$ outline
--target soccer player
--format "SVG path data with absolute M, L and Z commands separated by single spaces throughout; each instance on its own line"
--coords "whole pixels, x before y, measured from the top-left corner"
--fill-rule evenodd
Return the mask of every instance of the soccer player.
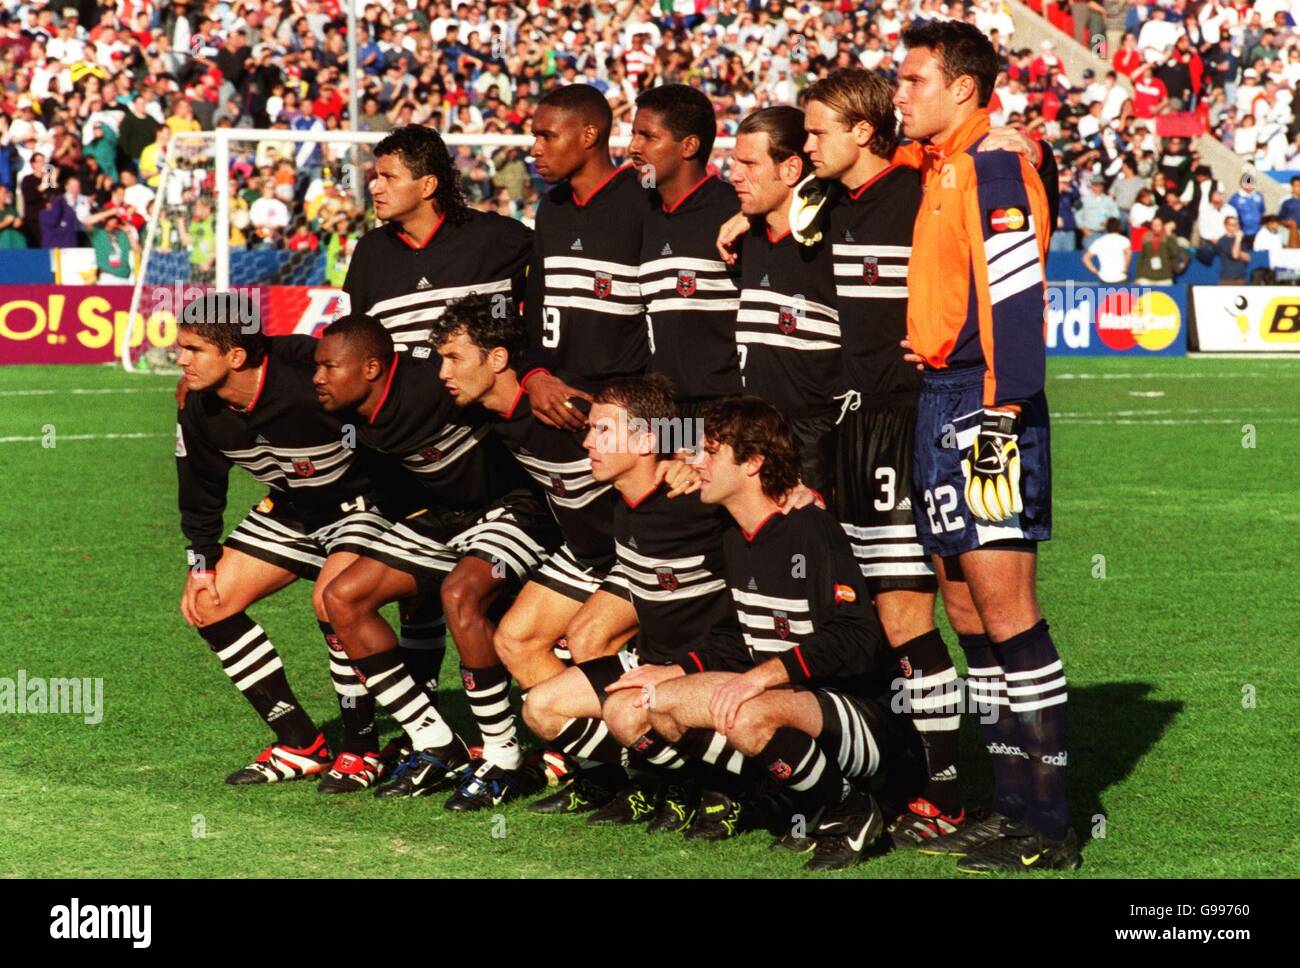
M 1066 798 L 1066 683 L 1061 662 L 1035 594 L 1037 542 L 1050 538 L 1050 475 L 1048 414 L 1044 393 L 1044 262 L 1053 219 L 1042 184 L 1027 161 L 1010 152 L 976 150 L 989 131 L 987 107 L 999 69 L 998 53 L 977 29 L 964 23 L 935 21 L 903 31 L 906 54 L 895 99 L 906 136 L 927 142 L 922 172 L 924 195 L 916 221 L 908 280 L 907 339 L 925 363 L 915 439 L 914 488 L 925 503 L 915 511 L 920 540 L 934 561 L 947 613 L 967 655 L 974 699 L 997 706 L 998 719 L 981 727 L 994 762 L 994 811 L 951 837 L 930 841 L 922 849 L 960 857 L 959 870 L 1076 869 L 1081 861 Z
M 717 401 L 703 410 L 705 442 L 701 468 L 703 502 L 725 507 L 737 525 L 725 534 L 725 577 L 739 625 L 720 626 L 673 665 L 643 667 L 630 672 L 609 688 L 648 707 L 653 731 L 681 748 L 684 735 L 713 729 L 791 793 L 797 808 L 813 814 L 809 837 L 782 836 L 775 846 L 814 853 L 807 865 L 812 870 L 839 869 L 858 862 L 884 829 L 885 818 L 871 794 L 855 788 L 850 781 L 875 775 L 889 763 L 895 799 L 904 801 L 925 783 L 924 751 L 911 722 L 890 712 L 890 688 L 898 673 L 898 665 L 867 598 L 866 586 L 842 528 L 826 510 L 811 506 L 782 515 L 779 501 L 798 481 L 798 443 L 788 423 L 776 409 L 755 397 Z M 717 793 L 707 795 L 701 810 L 734 830 L 742 805 Z M 634 690 L 651 688 L 646 701 Z
M 637 98 L 630 150 L 631 162 L 642 175 L 642 184 L 652 187 L 652 207 L 644 220 L 638 283 L 646 306 L 651 370 L 666 375 L 678 397 L 678 413 L 691 417 L 705 401 L 740 391 L 741 383 L 736 338 L 736 314 L 739 307 L 739 273 L 719 259 L 714 242 L 719 229 L 737 209 L 736 189 L 707 169 L 718 123 L 708 96 L 686 84 L 669 84 L 649 89 Z
M 376 318 L 355 314 L 338 318 L 326 328 L 315 351 L 317 393 L 325 410 L 351 418 L 358 445 L 398 460 L 420 483 L 419 507 L 367 542 L 361 557 L 335 578 L 324 593 L 326 605 L 350 664 L 359 669 L 369 690 L 386 706 L 408 734 L 414 758 L 380 793 L 385 796 L 424 796 L 443 788 L 461 771 L 466 785 L 475 776 L 474 793 L 492 787 L 495 805 L 536 788 L 540 773 L 525 768 L 508 699 L 509 676 L 493 650 L 491 632 L 481 628 L 481 615 L 507 585 L 525 580 L 546 553 L 551 522 L 539 493 L 483 423 L 461 411 L 438 378 L 438 367 L 427 344 L 397 353 L 387 330 Z M 392 631 L 378 611 L 385 603 L 441 593 L 461 660 L 461 676 L 472 712 L 483 737 L 483 765 L 467 772 L 465 749 L 433 707 L 426 687 L 409 674 Z M 372 749 L 349 748 L 349 762 L 335 765 L 334 790 L 366 789 L 378 780 L 380 758 Z M 445 580 L 459 564 L 482 581 L 477 598 Z M 452 810 L 477 809 L 484 799 L 457 794 L 446 803 Z M 392 693 L 392 682 L 410 682 L 406 691 Z
M 741 294 L 735 334 L 745 391 L 769 402 L 785 415 L 800 443 L 800 477 L 804 484 L 826 495 L 831 494 L 836 398 L 843 382 L 839 320 L 830 246 L 819 242 L 801 245 L 790 230 L 789 209 L 794 190 L 811 172 L 811 163 L 804 151 L 804 112 L 788 105 L 757 110 L 743 119 L 737 131 L 730 175 L 744 216 L 751 222 L 748 231 L 735 242 L 741 270 Z
M 621 698 L 612 711 L 607 688 L 637 664 L 664 664 L 677 660 L 717 624 L 735 621 L 721 575 L 724 516 L 701 503 L 696 493 L 673 500 L 663 479 L 662 458 L 676 449 L 661 442 L 676 415 L 671 388 L 664 377 L 657 375 L 613 381 L 598 392 L 590 414 L 590 429 L 585 440 L 595 481 L 612 484 L 621 498 L 615 509 L 614 528 L 619 570 L 631 589 L 638 629 L 635 645 L 620 653 L 589 659 L 531 689 L 524 707 L 525 720 L 538 735 L 569 753 L 618 769 L 626 761 L 623 746 L 648 731 L 647 710 L 635 707 L 629 698 Z M 675 749 L 662 743 L 636 751 L 630 764 L 654 773 L 663 783 L 634 780 L 588 818 L 594 824 L 647 822 L 650 832 L 683 830 L 694 817 L 696 792 L 690 782 L 677 778 L 685 762 Z
M 608 144 L 614 116 L 607 100 L 595 87 L 577 83 L 554 90 L 540 101 L 532 119 L 533 146 L 529 151 L 540 177 L 556 186 L 539 200 L 535 225 L 534 248 L 525 307 L 530 365 L 521 369 L 534 413 L 552 425 L 578 431 L 586 421 L 571 402 L 609 379 L 645 372 L 650 357 L 638 278 L 643 224 L 651 202 L 633 165 L 614 166 Z
M 312 602 L 335 664 L 333 637 L 321 594 L 326 584 L 355 558 L 367 539 L 389 525 L 373 508 L 371 480 L 363 459 L 347 446 L 342 422 L 317 407 L 309 360 L 315 340 L 307 336 L 266 338 L 261 329 L 260 306 L 253 298 L 214 293 L 185 305 L 178 328 L 179 360 L 188 394 L 178 416 L 176 451 L 182 529 L 189 542 L 190 570 L 180 604 L 182 614 L 216 653 L 225 672 L 276 735 L 251 765 L 228 776 L 231 784 L 265 783 L 319 774 L 331 764 L 331 754 L 324 737 L 292 693 L 275 647 L 245 609 L 300 578 L 316 581 Z M 221 535 L 230 466 L 238 464 L 269 488 L 269 493 L 222 542 Z M 373 711 L 336 681 L 346 745 L 373 741 Z

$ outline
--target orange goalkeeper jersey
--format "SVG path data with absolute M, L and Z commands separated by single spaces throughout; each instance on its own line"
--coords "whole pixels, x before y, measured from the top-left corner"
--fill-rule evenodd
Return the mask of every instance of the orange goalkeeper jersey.
M 988 113 L 981 109 L 959 128 L 945 144 L 926 146 L 921 166 L 923 198 L 916 220 L 908 276 L 908 339 L 930 369 L 985 366 L 984 406 L 1024 402 L 1043 388 L 1045 361 L 1044 320 L 1045 279 L 1044 266 L 1051 229 L 1046 193 L 1036 172 L 1025 158 L 1010 151 L 977 152 L 989 129 Z

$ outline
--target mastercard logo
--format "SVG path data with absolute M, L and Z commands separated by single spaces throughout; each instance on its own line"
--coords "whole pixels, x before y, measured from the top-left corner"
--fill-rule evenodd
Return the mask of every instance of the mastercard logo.
M 1163 350 L 1173 343 L 1181 330 L 1181 314 L 1174 300 L 1166 293 L 1150 291 L 1137 296 L 1127 290 L 1109 295 L 1099 306 L 1096 319 L 1098 336 L 1102 343 L 1113 350 L 1124 351 L 1139 347 L 1152 352 Z
M 1015 207 L 993 210 L 990 214 L 990 225 L 993 231 L 1018 231 L 1024 229 L 1027 219 L 1022 209 Z

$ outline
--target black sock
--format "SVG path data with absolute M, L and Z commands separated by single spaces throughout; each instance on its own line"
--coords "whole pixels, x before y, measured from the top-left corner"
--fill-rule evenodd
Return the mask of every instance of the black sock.
M 667 773 L 679 774 L 687 765 L 687 760 L 677 748 L 654 730 L 650 729 L 627 749 L 630 764 L 636 768 Z
M 739 751 L 727 743 L 725 737 L 710 728 L 687 728 L 680 739 L 673 744 L 679 753 L 688 760 L 701 764 L 718 774 L 733 776 L 749 775 L 754 765 Z
M 1007 704 L 1006 681 L 988 636 L 981 633 L 977 635 L 958 635 L 958 641 L 967 658 L 969 697 L 974 714 L 979 718 L 982 739 L 991 757 L 994 783 L 993 810 L 1018 820 L 1024 820 L 1027 791 L 1025 787 L 1023 771 L 1016 769 L 1015 759 L 1019 758 L 1010 712 Z
M 554 745 L 567 754 L 581 760 L 588 760 L 612 766 L 626 766 L 625 751 L 611 734 L 603 720 L 587 718 L 569 719 L 553 741 Z
M 414 749 L 419 750 L 443 748 L 455 742 L 455 735 L 433 705 L 429 696 L 411 676 L 402 661 L 397 648 L 354 660 L 353 665 L 369 692 L 402 727 L 410 738 Z
M 344 732 L 341 751 L 360 755 L 377 750 L 375 727 L 375 702 L 359 679 L 346 652 L 341 646 L 331 624 L 317 620 L 329 651 L 331 677 L 339 704 L 341 720 Z
M 226 674 L 276 735 L 278 744 L 299 748 L 311 746 L 319 732 L 311 719 L 300 706 L 289 685 L 277 652 L 261 627 L 250 619 L 244 611 L 207 626 L 200 627 L 196 630 L 218 657 Z
M 814 738 L 793 727 L 784 726 L 777 729 L 768 743 L 755 759 L 766 768 L 771 776 L 796 793 L 805 795 L 811 802 L 830 806 L 840 803 L 849 790 L 836 760 L 824 754 Z
M 518 740 L 515 715 L 510 706 L 510 675 L 502 664 L 483 668 L 472 668 L 461 665 L 461 676 L 471 711 L 482 735 L 484 759 L 503 769 L 516 769 L 523 765 L 523 757 Z
M 431 600 L 437 607 L 431 604 L 422 605 L 414 615 L 402 617 L 398 649 L 404 664 L 414 679 L 424 688 L 436 705 L 438 694 L 438 680 L 446 652 L 446 624 L 441 612 L 441 605 L 435 596 Z
M 933 629 L 897 647 L 894 651 L 906 680 L 909 703 L 907 708 L 913 724 L 920 734 L 925 748 L 928 777 L 923 797 L 950 817 L 960 812 L 957 760 L 960 730 L 959 694 L 957 688 L 957 675 L 946 645 L 937 629 Z
M 1064 838 L 1070 826 L 1066 782 L 1067 741 L 1067 687 L 1062 665 L 1045 620 L 1040 620 L 1035 626 L 994 646 L 1008 685 L 1009 717 L 1017 746 L 1025 755 L 1012 762 L 1025 777 L 1026 801 L 1024 821 L 1055 841 Z

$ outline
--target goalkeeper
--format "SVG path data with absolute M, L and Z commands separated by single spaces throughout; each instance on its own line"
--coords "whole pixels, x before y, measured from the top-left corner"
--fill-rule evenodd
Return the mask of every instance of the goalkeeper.
M 981 724 L 994 767 L 995 808 L 980 824 L 921 849 L 960 856 L 959 870 L 978 871 L 1078 867 L 1079 853 L 1066 802 L 1066 683 L 1059 658 L 1035 594 L 1037 542 L 1050 538 L 1050 479 L 1048 413 L 1044 393 L 1044 261 L 1052 225 L 1043 185 L 1028 162 L 1009 151 L 977 151 L 989 129 L 988 104 L 1000 65 L 997 53 L 979 30 L 960 22 L 934 22 L 904 30 L 905 58 L 895 99 L 906 136 L 927 143 L 922 170 L 923 198 L 915 225 L 908 275 L 907 341 L 923 364 L 923 385 L 918 407 L 913 466 L 917 532 L 934 561 L 945 607 L 969 660 L 972 700 L 997 706 L 997 720 Z

